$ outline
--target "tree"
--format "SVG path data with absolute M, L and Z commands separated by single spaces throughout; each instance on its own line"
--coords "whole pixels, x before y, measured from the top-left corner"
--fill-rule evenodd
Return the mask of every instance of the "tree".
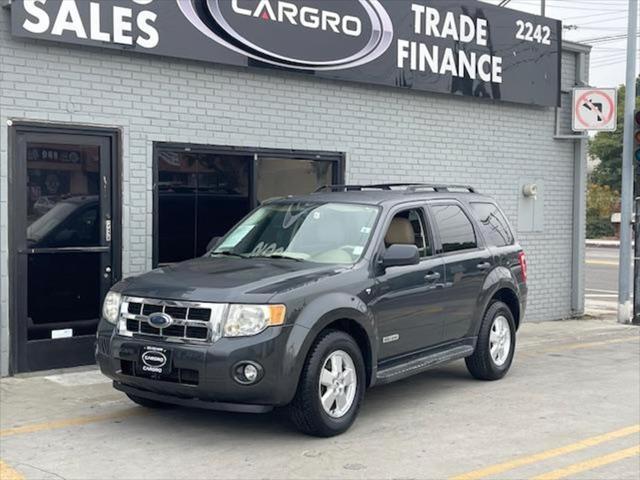
M 588 186 L 587 199 L 587 208 L 586 217 L 587 223 L 586 230 L 587 238 L 597 238 L 614 236 L 614 228 L 610 220 L 611 214 L 616 208 L 619 202 L 619 195 L 608 186 L 603 186 L 592 183 Z
M 599 158 L 601 162 L 594 170 L 591 176 L 591 182 L 599 185 L 608 186 L 614 191 L 619 192 L 621 187 L 621 175 L 623 140 L 625 87 L 621 85 L 618 89 L 617 102 L 617 129 L 613 132 L 599 132 L 589 143 L 589 154 L 593 157 Z M 636 80 L 636 91 L 640 93 L 640 75 Z M 636 108 L 640 108 L 640 96 L 636 95 Z

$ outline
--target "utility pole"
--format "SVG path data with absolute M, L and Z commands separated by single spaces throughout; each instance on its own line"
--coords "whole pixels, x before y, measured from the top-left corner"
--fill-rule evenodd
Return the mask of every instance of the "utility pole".
M 636 66 L 636 52 L 637 44 L 636 35 L 638 15 L 638 0 L 629 0 L 628 17 L 626 83 L 623 141 L 621 203 L 620 251 L 619 260 L 618 323 L 630 323 L 632 319 L 632 306 L 630 298 L 631 282 L 631 238 L 633 191 L 633 171 L 634 115 L 636 90 L 635 86 Z

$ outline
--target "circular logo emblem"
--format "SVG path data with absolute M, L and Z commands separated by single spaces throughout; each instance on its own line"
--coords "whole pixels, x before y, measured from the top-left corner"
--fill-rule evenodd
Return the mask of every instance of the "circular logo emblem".
M 167 362 L 167 358 L 164 353 L 160 352 L 152 351 L 147 351 L 142 354 L 141 359 L 144 364 L 148 367 L 156 369 L 161 368 L 165 366 Z
M 173 321 L 172 317 L 165 313 L 157 312 L 158 313 L 153 313 L 149 316 L 147 321 L 149 325 L 155 328 L 165 328 L 171 325 Z
M 393 37 L 393 27 L 391 19 L 379 0 L 357 0 L 352 2 L 316 0 L 177 0 L 182 13 L 201 33 L 229 49 L 256 60 L 282 67 L 300 70 L 336 70 L 356 67 L 368 63 L 382 55 L 390 47 Z

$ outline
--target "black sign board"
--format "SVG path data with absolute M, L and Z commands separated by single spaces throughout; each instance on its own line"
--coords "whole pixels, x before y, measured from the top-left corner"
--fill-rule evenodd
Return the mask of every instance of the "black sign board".
M 560 45 L 561 25 L 559 21 L 470 0 L 95 0 L 14 0 L 11 5 L 13 35 L 118 49 L 232 65 L 283 69 L 320 77 L 548 106 L 558 106 L 560 87 Z

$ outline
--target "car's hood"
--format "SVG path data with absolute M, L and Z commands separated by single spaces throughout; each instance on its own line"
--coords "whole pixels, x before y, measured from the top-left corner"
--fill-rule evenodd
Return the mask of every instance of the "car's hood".
M 203 257 L 153 270 L 142 275 L 126 278 L 114 288 L 126 295 L 153 298 L 210 302 L 245 302 L 249 303 L 266 302 L 274 295 L 331 277 L 349 268 L 341 265 L 320 265 L 316 263 L 300 262 L 288 259 L 239 258 L 225 257 Z

